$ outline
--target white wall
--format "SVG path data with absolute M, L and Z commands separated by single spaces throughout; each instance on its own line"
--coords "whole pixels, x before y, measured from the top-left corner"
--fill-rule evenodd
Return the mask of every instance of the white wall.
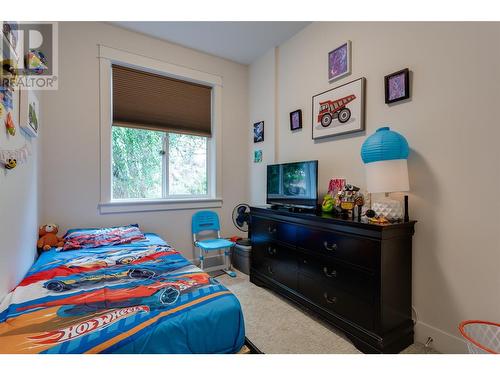
M 17 149 L 27 143 L 31 150 L 31 154 L 25 163 L 19 163 L 15 169 L 9 171 L 0 166 L 0 236 L 1 240 L 0 253 L 0 300 L 18 284 L 31 266 L 36 255 L 36 242 L 38 238 L 39 198 L 39 166 L 40 162 L 38 144 L 42 135 L 37 138 L 32 138 L 24 133 L 19 126 L 19 101 L 16 99 L 13 110 L 17 130 L 15 136 L 7 135 L 4 124 L 6 115 L 5 110 L 0 118 L 0 149 Z M 40 134 L 43 133 L 44 119 L 40 117 L 41 122 Z
M 342 176 L 352 183 L 365 187 L 364 168 L 359 154 L 362 142 L 379 127 L 387 125 L 406 136 L 411 148 L 409 161 L 411 218 L 418 220 L 413 245 L 413 303 L 418 313 L 417 339 L 424 342 L 429 335 L 434 338 L 434 347 L 444 352 L 461 352 L 466 348 L 459 339 L 458 324 L 463 319 L 486 319 L 498 321 L 500 316 L 499 284 L 500 244 L 498 216 L 500 205 L 497 195 L 500 188 L 499 147 L 500 131 L 498 109 L 500 102 L 500 64 L 500 23 L 312 23 L 279 47 L 277 106 L 279 121 L 279 136 L 276 140 L 277 162 L 319 159 L 320 194 L 326 193 L 328 181 L 332 176 Z M 311 96 L 360 77 L 366 77 L 366 132 L 315 142 L 311 139 Z M 384 103 L 383 76 L 406 67 L 413 72 L 411 101 L 389 106 Z M 346 40 L 352 40 L 352 74 L 332 84 L 327 81 L 327 53 Z M 250 83 L 250 108 L 264 102 L 273 102 L 275 95 L 268 82 L 261 86 Z M 303 109 L 303 130 L 293 134 L 289 130 L 288 112 L 299 108 Z M 264 201 L 263 180 L 251 179 L 251 197 L 257 201 Z M 250 72 L 271 69 L 272 62 L 265 56 L 250 67 Z M 251 112 L 250 124 L 258 119 L 255 110 Z
M 250 155 L 249 161 L 250 165 L 250 181 L 252 181 L 252 188 L 250 192 L 250 203 L 254 205 L 261 205 L 265 204 L 266 184 L 261 182 L 266 180 L 266 164 L 274 164 L 275 158 L 276 147 L 275 143 L 277 126 L 275 126 L 276 118 L 276 70 L 278 58 L 276 49 L 272 49 L 256 62 L 250 66 L 249 73 L 249 91 L 251 95 L 249 98 L 249 113 L 251 121 L 249 141 Z M 264 120 L 264 142 L 253 143 L 253 124 Z M 254 163 L 254 157 L 253 152 L 257 150 L 262 150 L 263 157 L 261 163 Z
M 245 136 L 248 122 L 248 67 L 219 58 L 103 23 L 85 22 L 59 23 L 59 90 L 44 93 L 45 134 L 42 150 L 44 162 L 42 219 L 59 223 L 64 230 L 73 227 L 100 226 L 139 223 L 143 230 L 158 233 L 189 258 L 193 258 L 190 228 L 193 210 L 166 211 L 100 215 L 98 209 L 100 185 L 99 172 L 99 86 L 98 43 L 115 48 L 218 75 L 223 77 L 222 109 L 222 179 L 223 208 L 219 210 L 224 235 L 238 234 L 238 230 L 232 225 L 231 212 L 235 205 L 248 199 L 248 142 Z

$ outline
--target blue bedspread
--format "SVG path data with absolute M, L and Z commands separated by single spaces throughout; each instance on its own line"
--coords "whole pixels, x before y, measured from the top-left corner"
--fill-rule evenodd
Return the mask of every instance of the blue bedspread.
M 60 252 L 53 250 L 43 253 L 17 288 L 5 297 L 0 306 L 0 353 L 237 353 L 244 343 L 245 332 L 241 307 L 237 298 L 224 287 L 192 264 L 155 234 L 146 234 L 147 240 L 130 244 Z

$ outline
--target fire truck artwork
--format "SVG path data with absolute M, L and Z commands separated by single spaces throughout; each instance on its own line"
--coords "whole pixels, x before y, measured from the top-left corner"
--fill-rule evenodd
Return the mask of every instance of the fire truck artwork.
M 346 107 L 347 104 L 356 99 L 356 95 L 348 95 L 348 96 L 335 100 L 328 100 L 320 103 L 320 111 L 318 115 L 317 120 L 323 127 L 328 127 L 332 122 L 332 120 L 336 118 L 342 124 L 347 122 L 351 117 L 351 113 L 350 109 Z
M 319 139 L 343 134 L 352 133 L 364 130 L 364 98 L 365 78 L 360 78 L 313 96 L 312 99 L 312 139 Z

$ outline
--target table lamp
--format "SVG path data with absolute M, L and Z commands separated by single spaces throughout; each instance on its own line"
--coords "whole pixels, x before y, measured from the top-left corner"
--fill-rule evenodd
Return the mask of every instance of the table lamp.
M 409 191 L 409 183 L 407 163 L 409 152 L 409 147 L 405 137 L 387 127 L 381 127 L 373 134 L 366 139 L 361 148 L 361 155 L 362 159 L 365 164 L 367 188 L 368 193 L 385 193 L 387 198 L 388 193 Z M 400 202 L 386 199 L 386 200 L 374 204 L 373 208 L 376 213 L 391 219 L 402 219 L 401 208 Z M 409 221 L 408 208 L 408 195 L 404 196 L 404 222 Z

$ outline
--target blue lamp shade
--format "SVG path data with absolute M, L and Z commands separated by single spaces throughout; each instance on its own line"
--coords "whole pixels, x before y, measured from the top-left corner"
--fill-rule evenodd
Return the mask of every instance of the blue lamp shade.
M 409 184 L 407 164 L 407 160 L 409 153 L 409 147 L 405 137 L 387 127 L 383 127 L 378 129 L 375 133 L 366 139 L 361 148 L 361 155 L 362 159 L 365 164 L 367 185 L 367 190 L 372 193 L 379 193 L 400 192 L 409 190 Z
M 381 127 L 372 135 L 366 139 L 361 148 L 361 156 L 364 163 L 366 164 L 374 162 L 388 160 L 407 159 L 409 154 L 409 147 L 405 137 L 387 127 Z

